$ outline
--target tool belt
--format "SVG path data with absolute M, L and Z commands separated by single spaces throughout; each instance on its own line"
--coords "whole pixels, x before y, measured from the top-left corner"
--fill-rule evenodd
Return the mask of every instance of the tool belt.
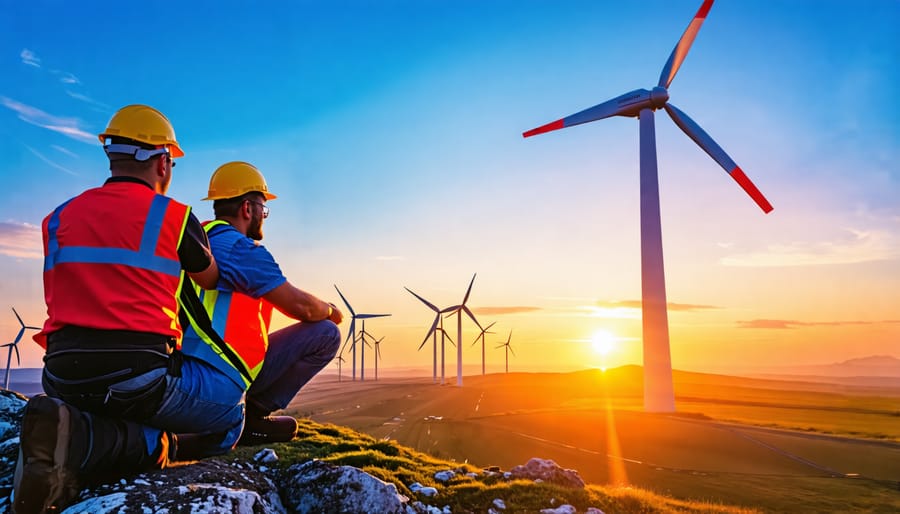
M 120 330 L 101 330 L 70 326 L 49 334 L 42 380 L 45 392 L 89 412 L 112 417 L 129 419 L 140 422 L 147 420 L 157 412 L 166 389 L 166 376 L 180 376 L 181 353 L 174 351 L 175 340 L 164 335 Z

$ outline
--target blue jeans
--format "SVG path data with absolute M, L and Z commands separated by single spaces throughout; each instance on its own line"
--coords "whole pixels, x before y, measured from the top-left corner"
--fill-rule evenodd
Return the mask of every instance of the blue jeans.
M 144 434 L 150 452 L 155 441 L 159 441 L 162 431 L 209 435 L 208 455 L 224 454 L 234 447 L 240 437 L 244 422 L 244 390 L 225 375 L 206 362 L 184 355 L 180 377 L 167 376 L 167 385 L 159 411 L 145 423 Z M 256 409 L 267 413 L 286 407 L 303 386 L 335 357 L 340 345 L 340 331 L 334 323 L 328 320 L 319 322 L 303 322 L 294 324 L 269 335 L 269 345 L 261 371 L 246 393 L 247 401 Z

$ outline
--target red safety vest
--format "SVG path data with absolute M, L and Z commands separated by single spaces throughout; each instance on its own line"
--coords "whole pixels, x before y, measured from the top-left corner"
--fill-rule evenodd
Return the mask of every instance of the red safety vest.
M 110 182 L 101 187 L 89 190 L 59 206 L 43 220 L 44 268 L 43 279 L 48 318 L 34 340 L 46 349 L 46 336 L 68 325 L 107 330 L 132 330 L 181 338 L 177 299 L 181 285 L 182 270 L 177 252 L 190 211 L 189 207 L 155 192 L 146 185 L 132 182 Z
M 204 290 L 195 284 L 194 287 L 203 305 L 212 327 L 231 351 L 223 351 L 213 337 L 193 317 L 186 337 L 190 338 L 199 337 L 213 352 L 202 352 L 210 363 L 225 372 L 246 389 L 258 375 L 262 367 L 268 345 L 268 331 L 271 320 L 273 305 L 261 298 L 255 298 L 236 291 Z M 217 226 L 228 225 L 224 220 L 204 222 L 204 230 L 208 233 Z M 217 246 L 211 242 L 211 246 L 214 250 Z M 218 237 L 213 233 L 209 239 Z M 186 353 L 192 353 L 186 348 Z

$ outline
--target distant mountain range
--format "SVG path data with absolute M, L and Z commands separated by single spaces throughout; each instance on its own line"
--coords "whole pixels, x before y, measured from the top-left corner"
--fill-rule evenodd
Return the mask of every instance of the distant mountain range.
M 795 365 L 771 366 L 757 371 L 748 375 L 757 377 L 793 380 L 809 380 L 858 385 L 883 386 L 900 386 L 900 359 L 886 355 L 877 355 L 847 360 L 836 363 L 817 365 Z

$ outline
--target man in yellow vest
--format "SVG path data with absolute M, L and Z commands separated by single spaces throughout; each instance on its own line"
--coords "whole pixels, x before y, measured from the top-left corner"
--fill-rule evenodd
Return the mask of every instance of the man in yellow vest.
M 215 290 L 206 291 L 198 287 L 184 289 L 181 296 L 182 310 L 190 325 L 185 334 L 183 346 L 185 354 L 208 363 L 232 379 L 233 387 L 229 395 L 246 392 L 246 420 L 240 444 L 257 444 L 291 440 L 297 431 L 297 421 L 289 416 L 270 416 L 273 411 L 284 409 L 304 385 L 334 358 L 340 343 L 339 325 L 343 315 L 334 305 L 296 287 L 287 280 L 271 253 L 260 242 L 263 237 L 263 223 L 270 212 L 266 202 L 277 197 L 269 191 L 262 172 L 247 162 L 229 162 L 219 167 L 212 175 L 206 200 L 212 200 L 216 219 L 203 224 L 210 241 L 210 247 L 219 267 L 220 279 Z M 273 307 L 298 322 L 269 335 L 269 326 Z M 234 445 L 238 439 L 229 437 L 211 442 L 220 446 Z

